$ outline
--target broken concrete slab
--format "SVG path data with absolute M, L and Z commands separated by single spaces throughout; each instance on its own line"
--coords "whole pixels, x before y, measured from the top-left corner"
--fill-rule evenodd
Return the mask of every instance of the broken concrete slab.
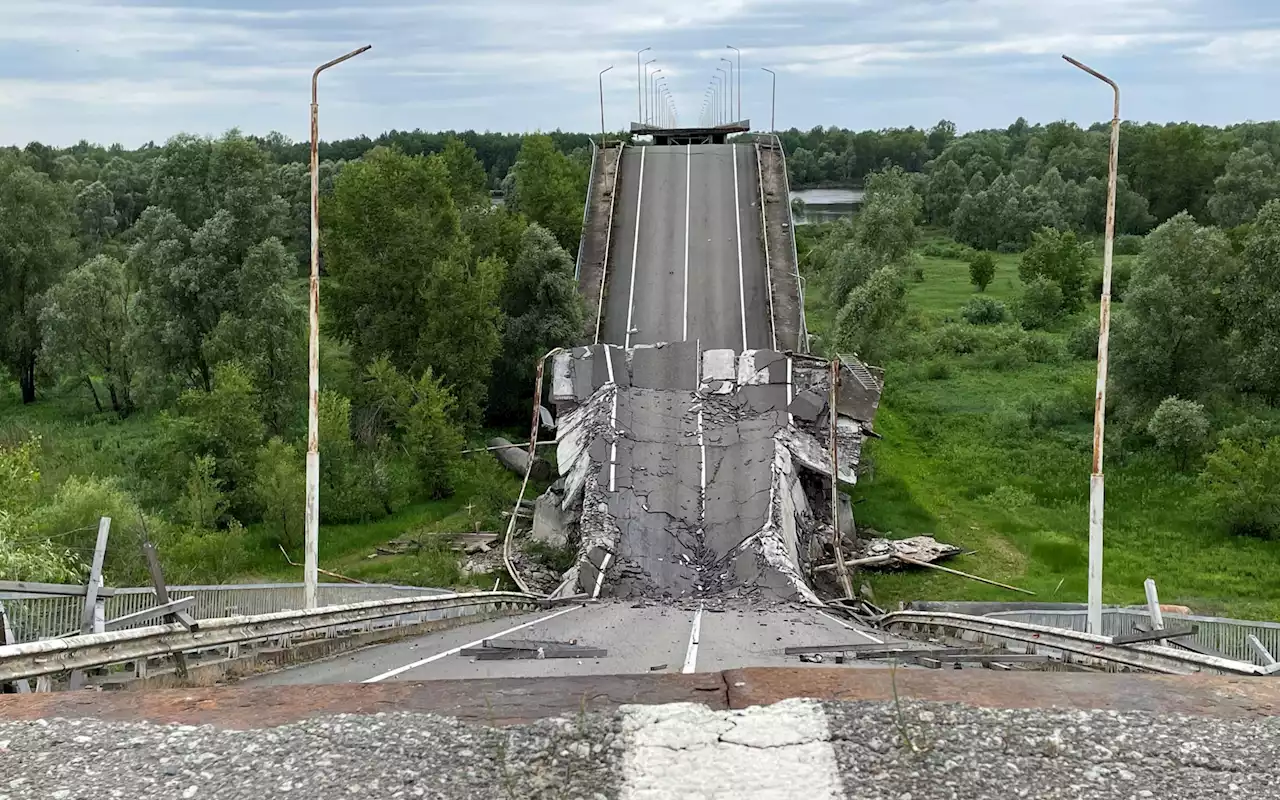
M 788 409 L 789 413 L 806 422 L 814 422 L 827 408 L 829 396 L 829 392 L 820 391 L 815 389 L 810 389 L 795 395 Z
M 711 381 L 723 381 L 736 382 L 737 376 L 737 366 L 736 351 L 729 349 L 715 349 L 703 351 L 702 356 L 702 371 L 701 376 L 704 383 Z

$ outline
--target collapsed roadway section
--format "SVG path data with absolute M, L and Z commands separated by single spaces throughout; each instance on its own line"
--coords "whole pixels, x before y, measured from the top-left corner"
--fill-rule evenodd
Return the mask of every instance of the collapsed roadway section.
M 828 587 L 814 584 L 813 565 L 831 561 L 831 370 L 828 361 L 806 355 L 768 350 L 703 349 L 693 341 L 624 348 L 612 345 L 583 346 L 555 357 L 551 396 L 557 408 L 557 460 L 562 478 L 538 503 L 542 517 L 555 513 L 579 556 L 555 594 L 559 596 L 682 598 L 743 597 L 816 603 Z M 882 374 L 853 360 L 840 368 L 835 405 L 839 481 L 854 484 L 862 443 L 869 435 L 883 385 Z M 841 512 L 842 529 L 852 516 Z

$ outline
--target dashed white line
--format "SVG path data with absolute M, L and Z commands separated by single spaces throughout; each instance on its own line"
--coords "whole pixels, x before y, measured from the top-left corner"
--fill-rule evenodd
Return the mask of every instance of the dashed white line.
M 682 669 L 682 673 L 693 673 L 696 668 L 697 653 L 700 637 L 700 628 L 703 611 L 703 605 L 700 603 L 697 611 L 693 619 L 688 645 L 685 658 Z
M 689 247 L 690 225 L 690 189 L 691 167 L 691 145 L 686 144 L 686 219 L 684 265 L 684 288 L 682 340 L 687 340 L 688 334 L 688 310 L 689 288 Z
M 742 314 L 742 348 L 745 353 L 747 346 L 747 330 L 745 308 L 745 288 L 742 250 L 741 219 L 741 211 L 739 201 L 739 185 L 736 155 L 737 145 L 733 143 L 731 152 L 733 163 L 736 234 L 740 296 L 740 307 Z
M 394 669 L 364 680 L 362 683 L 376 683 L 398 675 L 413 669 L 456 654 L 464 649 L 481 646 L 485 640 L 499 638 L 547 621 L 585 606 L 577 605 L 562 609 L 540 618 L 510 628 L 495 634 L 491 634 L 476 640 Z
M 883 640 L 873 636 L 860 629 L 849 624 L 832 615 L 822 611 L 817 611 L 816 613 L 833 621 L 845 628 L 850 630 L 862 636 L 875 644 L 884 644 Z
M 603 580 L 609 564 L 612 559 L 612 554 L 606 551 L 602 558 L 599 566 L 596 580 L 592 595 L 593 599 L 598 598 L 602 588 Z
M 793 361 L 792 357 L 788 356 L 787 361 L 787 394 L 788 424 L 794 424 L 794 415 L 788 411 L 793 401 Z
M 610 430 L 612 437 L 610 448 L 609 483 L 609 492 L 616 491 L 617 429 L 618 390 L 615 380 L 610 346 L 606 344 L 604 350 L 608 373 L 608 381 L 614 385 L 610 421 Z
M 630 282 L 627 323 L 627 330 L 624 342 L 624 347 L 630 348 L 630 340 L 633 326 L 634 293 L 640 233 L 645 157 L 648 148 L 642 146 L 637 195 L 637 205 L 635 217 L 635 235 L 633 243 L 633 258 Z

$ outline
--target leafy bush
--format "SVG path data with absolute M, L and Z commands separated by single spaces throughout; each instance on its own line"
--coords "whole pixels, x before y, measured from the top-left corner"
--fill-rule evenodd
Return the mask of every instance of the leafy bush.
M 1116 255 L 1140 255 L 1142 251 L 1145 237 L 1131 234 L 1122 234 L 1115 237 L 1113 245 L 1113 253 Z
M 183 493 L 176 501 L 177 513 L 180 520 L 189 526 L 199 529 L 211 529 L 217 526 L 227 510 L 228 505 L 226 496 L 222 489 L 223 482 L 215 474 L 216 462 L 212 455 L 197 455 L 189 466 Z
M 933 360 L 926 364 L 924 370 L 924 377 L 928 380 L 944 380 L 950 378 L 952 373 L 950 363 L 944 360 Z
M 964 304 L 960 312 L 961 316 L 969 323 L 975 325 L 995 325 L 1005 321 L 1007 314 L 1006 306 L 1001 302 L 989 297 L 974 297 Z
M 1037 277 L 1027 284 L 1016 308 L 1017 317 L 1025 329 L 1031 330 L 1048 327 L 1061 317 L 1063 310 L 1063 295 L 1058 283 L 1043 277 Z
M 1207 457 L 1205 468 L 1200 475 L 1200 482 L 1218 519 L 1234 534 L 1270 539 L 1280 538 L 1280 455 L 1280 438 L 1273 438 L 1263 442 L 1236 442 L 1228 439 Z
M 1147 425 L 1147 432 L 1154 438 L 1157 448 L 1171 454 L 1175 459 L 1180 470 L 1185 470 L 1189 461 L 1203 446 L 1207 439 L 1209 431 L 1209 421 L 1202 404 L 1174 397 L 1167 398 L 1160 403 Z
M 1082 394 L 1079 387 L 1073 387 L 1046 395 L 1030 394 L 1023 397 L 1020 404 L 1028 416 L 1030 427 L 1041 429 L 1055 428 L 1088 419 L 1092 412 L 1092 397 Z
M 1113 266 L 1112 276 L 1111 297 L 1113 302 L 1123 302 L 1132 278 L 1132 266 L 1127 262 L 1115 262 Z M 1091 284 L 1091 299 L 1101 298 L 1103 278 L 1103 273 L 1101 267 L 1093 273 Z
M 974 254 L 969 260 L 969 273 L 971 282 L 980 292 L 984 292 L 994 278 L 996 267 L 994 256 L 990 252 L 982 251 Z
M 977 352 L 981 349 L 984 342 L 982 332 L 972 326 L 955 323 L 951 323 L 938 327 L 931 336 L 933 350 L 937 353 L 944 355 L 962 355 Z
M 109 517 L 112 521 L 105 565 L 108 585 L 136 585 L 147 580 L 147 571 L 135 542 L 145 530 L 154 540 L 162 540 L 167 528 L 162 519 L 144 517 L 136 500 L 114 480 L 73 475 L 62 483 L 52 498 L 27 516 L 24 525 L 24 532 L 34 537 L 54 541 L 76 553 L 93 553 L 100 517 Z
M 165 571 L 166 581 L 179 584 L 218 583 L 228 582 L 250 566 L 247 544 L 247 532 L 233 519 L 225 530 L 185 530 L 178 532 L 160 546 L 160 555 Z
M 1068 334 L 1066 346 L 1069 354 L 1075 358 L 1085 360 L 1095 360 L 1097 356 L 1099 331 L 1099 323 L 1097 317 L 1090 317 L 1075 328 Z
M 1083 309 L 1088 262 L 1087 248 L 1079 242 L 1074 233 L 1045 228 L 1033 235 L 1031 245 L 1022 256 L 1018 270 L 1019 276 L 1025 284 L 1030 284 L 1037 279 L 1045 279 L 1056 284 L 1060 291 L 1062 306 L 1072 312 Z
M 1051 363 L 1057 360 L 1061 354 L 1061 350 L 1056 339 L 1045 333 L 1034 331 L 1025 336 L 1021 342 L 1021 347 L 1029 361 L 1037 363 Z
M 421 491 L 434 498 L 446 497 L 452 494 L 464 439 L 454 423 L 454 398 L 428 368 L 415 382 L 400 374 L 384 357 L 368 367 L 367 372 L 370 389 L 387 412 L 396 434 L 417 467 Z
M 932 241 L 923 246 L 920 251 L 924 256 L 957 260 L 965 260 L 970 258 L 974 252 L 973 247 L 954 241 Z
M 1026 410 L 1016 405 L 1000 401 L 989 417 L 990 428 L 995 436 L 1007 438 L 1016 438 L 1026 434 L 1030 427 L 1030 417 Z
M 910 274 L 913 282 L 922 283 L 925 281 L 925 275 L 923 266 L 917 264 L 911 267 Z
M 305 478 L 302 463 L 296 448 L 286 443 L 278 437 L 274 437 L 259 451 L 254 486 L 258 501 L 263 509 L 263 521 L 286 549 L 293 549 L 302 544 L 304 528 Z

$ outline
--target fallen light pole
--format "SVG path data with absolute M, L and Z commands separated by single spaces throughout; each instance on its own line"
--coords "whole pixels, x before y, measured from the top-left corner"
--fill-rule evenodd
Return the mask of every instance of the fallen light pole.
M 761 69 L 769 73 L 772 77 L 771 102 L 771 119 L 770 132 L 776 132 L 776 73 L 770 69 L 761 67 Z
M 309 609 L 315 608 L 317 603 L 318 567 L 319 475 L 318 428 L 319 364 L 319 231 L 318 208 L 319 187 L 318 168 L 318 77 L 321 72 L 371 49 L 371 45 L 366 45 L 320 66 L 313 73 L 311 88 L 310 124 L 311 134 L 310 162 L 311 194 L 309 316 L 309 337 L 308 444 L 305 464 L 306 476 L 304 555 L 304 608 Z
M 1090 478 L 1087 625 L 1089 633 L 1102 634 L 1102 584 L 1104 495 L 1103 450 L 1110 314 L 1110 304 L 1118 163 L 1118 152 L 1120 117 L 1119 90 L 1117 84 L 1106 76 L 1068 56 L 1062 55 L 1064 60 L 1109 85 L 1114 92 L 1114 102 L 1109 153 L 1109 172 L 1105 227 L 1102 292 L 1100 302 L 1098 358 L 1094 423 L 1092 469 Z

